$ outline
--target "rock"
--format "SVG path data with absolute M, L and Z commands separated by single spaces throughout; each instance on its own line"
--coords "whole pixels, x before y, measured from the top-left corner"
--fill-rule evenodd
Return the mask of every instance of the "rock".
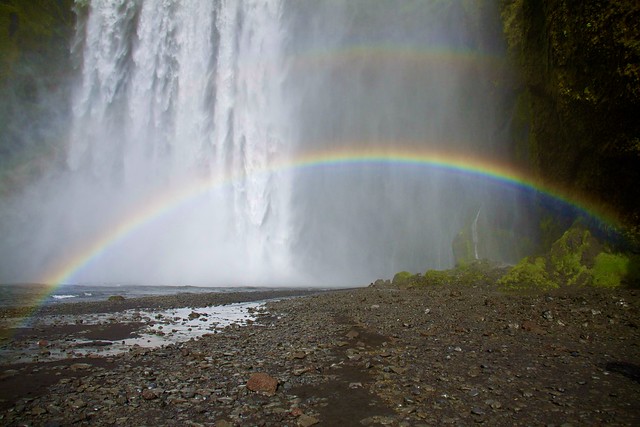
M 0 379 L 3 379 L 12 377 L 18 374 L 19 372 L 18 370 L 12 369 L 7 369 L 0 374 Z
M 191 388 L 186 388 L 182 390 L 182 397 L 186 399 L 190 399 L 194 397 L 195 397 L 196 393 L 195 389 Z
M 72 408 L 77 409 L 81 409 L 87 406 L 87 403 L 84 401 L 80 399 L 73 401 L 70 404 Z
M 93 366 L 87 363 L 76 363 L 74 364 L 70 365 L 70 369 L 75 371 L 78 370 L 84 370 L 89 369 Z
M 502 408 L 502 404 L 499 401 L 495 400 L 488 400 L 484 402 L 491 407 L 493 409 L 498 409 Z
M 153 400 L 157 398 L 158 397 L 154 391 L 149 389 L 145 389 L 142 391 L 142 395 L 143 399 L 148 400 Z
M 294 376 L 300 376 L 312 370 L 308 367 L 306 368 L 304 368 L 294 369 L 292 372 Z
M 31 414 L 36 416 L 43 415 L 47 413 L 47 410 L 44 408 L 38 406 L 31 408 Z
M 346 335 L 347 338 L 350 339 L 354 339 L 358 337 L 360 335 L 358 331 L 351 329 Z
M 377 288 L 391 287 L 391 281 L 389 280 L 377 279 L 376 281 L 370 284 L 370 287 Z
M 406 371 L 406 368 L 404 368 L 396 366 L 391 366 L 390 365 L 389 370 L 397 374 L 403 375 Z
M 546 331 L 533 322 L 531 321 L 526 321 L 522 322 L 522 329 L 526 331 L 534 333 L 538 335 L 545 335 Z
M 249 379 L 247 383 L 247 388 L 252 391 L 264 393 L 271 396 L 275 395 L 278 384 L 278 380 L 265 373 L 254 373 Z
M 470 412 L 474 415 L 480 416 L 485 414 L 485 413 L 481 408 L 475 407 Z
M 121 302 L 125 301 L 125 297 L 120 295 L 113 295 L 108 297 L 108 301 L 111 302 Z
M 298 417 L 298 421 L 297 422 L 299 427 L 309 427 L 317 424 L 321 421 L 313 417 L 309 416 L 305 414 L 303 414 Z

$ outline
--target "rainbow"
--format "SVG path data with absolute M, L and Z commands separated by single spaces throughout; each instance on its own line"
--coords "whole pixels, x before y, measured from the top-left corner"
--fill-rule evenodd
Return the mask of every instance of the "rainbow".
M 291 158 L 279 159 L 255 174 L 272 173 L 356 165 L 380 165 L 389 164 L 439 169 L 447 172 L 471 175 L 543 193 L 579 209 L 608 223 L 614 223 L 615 216 L 597 209 L 588 200 L 567 196 L 566 192 L 542 182 L 530 175 L 507 164 L 458 153 L 411 148 L 377 148 L 361 149 L 340 148 L 327 151 L 305 153 Z M 65 284 L 72 284 L 74 274 L 128 236 L 148 223 L 164 216 L 186 203 L 215 189 L 247 177 L 235 174 L 214 179 L 196 177 L 185 183 L 171 187 L 140 202 L 138 208 L 124 214 L 119 221 L 90 239 L 83 245 L 68 249 L 68 255 L 62 257 L 46 270 L 37 281 L 46 285 L 46 289 L 33 304 L 37 307 L 42 304 L 56 289 Z M 438 66 L 473 69 L 479 66 L 498 71 L 505 63 L 504 56 L 475 51 L 453 50 L 449 47 L 389 45 L 353 45 L 343 49 L 335 50 L 304 52 L 289 58 L 292 72 L 300 72 L 325 65 L 338 66 L 348 66 L 355 61 L 370 62 L 398 62 L 421 69 L 426 62 Z M 366 145 L 349 143 L 341 146 L 349 147 Z M 390 147 L 395 144 L 383 144 L 379 147 Z M 243 64 L 250 69 L 253 64 Z
M 288 173 L 326 168 L 347 167 L 362 165 L 378 166 L 387 165 L 437 169 L 448 173 L 465 175 L 544 194 L 573 207 L 604 224 L 617 225 L 616 217 L 612 213 L 597 209 L 594 204 L 585 199 L 578 201 L 565 195 L 561 190 L 536 180 L 531 176 L 507 164 L 458 153 L 453 153 L 413 149 L 392 149 L 388 148 L 355 150 L 343 148 L 330 151 L 303 154 L 291 159 L 282 159 L 254 173 Z M 216 180 L 196 178 L 180 186 L 175 186 L 164 192 L 156 194 L 139 204 L 138 208 L 121 217 L 120 221 L 93 238 L 83 246 L 71 249 L 71 255 L 58 261 L 57 265 L 45 272 L 39 282 L 44 284 L 43 290 L 29 303 L 30 308 L 13 327 L 27 321 L 60 286 L 73 284 L 73 277 L 78 271 L 121 241 L 147 224 L 165 216 L 197 198 L 205 195 L 211 191 L 247 177 L 240 175 L 229 175 Z M 5 334 L 0 329 L 0 338 Z
M 411 149 L 383 149 L 361 150 L 338 149 L 331 151 L 304 154 L 292 159 L 275 162 L 270 166 L 255 172 L 257 174 L 294 172 L 294 171 L 342 166 L 369 165 L 393 165 L 435 168 L 452 173 L 460 173 L 493 180 L 543 193 L 565 203 L 576 207 L 590 216 L 598 218 L 604 223 L 615 224 L 615 217 L 610 214 L 594 208 L 595 205 L 585 200 L 577 201 L 569 199 L 564 192 L 535 180 L 530 176 L 506 164 L 485 160 L 467 155 Z M 229 184 L 247 176 L 232 175 L 215 180 L 199 178 L 156 195 L 140 204 L 139 208 L 122 217 L 120 221 L 89 242 L 42 276 L 41 283 L 47 284 L 52 291 L 64 284 L 70 284 L 74 275 L 77 271 L 120 241 L 146 224 L 164 216 L 188 202 L 221 186 Z

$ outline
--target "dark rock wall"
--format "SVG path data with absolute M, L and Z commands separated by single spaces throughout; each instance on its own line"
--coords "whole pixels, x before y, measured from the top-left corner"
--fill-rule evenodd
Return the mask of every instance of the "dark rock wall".
M 586 197 L 619 215 L 629 228 L 626 234 L 637 242 L 640 231 L 640 2 L 636 0 L 585 1 L 581 0 L 501 0 L 501 14 L 510 56 L 515 63 L 518 73 L 515 91 L 517 99 L 514 110 L 513 133 L 520 157 L 531 165 L 536 173 L 546 181 L 563 187 L 574 197 Z
M 73 38 L 76 15 L 73 0 L 0 0 L 0 198 L 22 189 L 28 183 L 44 174 L 55 163 L 58 153 L 64 149 L 64 138 L 68 105 L 70 79 L 74 73 L 70 46 Z

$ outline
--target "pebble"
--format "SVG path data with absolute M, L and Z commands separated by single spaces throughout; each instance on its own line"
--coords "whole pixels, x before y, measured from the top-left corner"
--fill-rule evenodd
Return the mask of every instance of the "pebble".
M 113 357 L 105 367 L 106 358 L 81 360 L 55 371 L 42 363 L 36 375 L 59 372 L 65 374 L 43 394 L 13 401 L 0 415 L 1 425 L 45 425 L 56 422 L 60 425 L 197 425 L 223 427 L 239 425 L 380 425 L 413 426 L 446 424 L 527 425 L 567 424 L 638 425 L 639 414 L 633 409 L 640 396 L 636 383 L 624 375 L 633 375 L 633 367 L 604 375 L 602 361 L 640 361 L 638 347 L 629 344 L 639 342 L 638 321 L 638 296 L 624 294 L 625 306 L 615 304 L 622 298 L 603 297 L 606 293 L 580 293 L 581 300 L 556 297 L 501 295 L 481 287 L 451 291 L 442 286 L 423 290 L 398 291 L 392 288 L 358 289 L 269 303 L 253 325 L 231 327 L 219 333 L 154 350 L 141 348 Z M 28 377 L 25 370 L 5 367 L 1 377 L 5 381 Z M 545 311 L 566 325 L 561 328 L 544 316 Z M 618 316 L 615 324 L 609 324 L 609 314 Z M 592 315 L 592 308 L 607 314 Z M 428 316 L 424 306 L 434 307 Z

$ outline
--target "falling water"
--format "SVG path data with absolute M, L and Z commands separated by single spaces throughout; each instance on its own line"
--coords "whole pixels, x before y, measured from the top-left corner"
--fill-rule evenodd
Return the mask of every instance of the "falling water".
M 122 1 L 93 1 L 83 34 L 84 41 L 81 83 L 73 101 L 74 113 L 68 161 L 70 167 L 96 179 L 100 185 L 111 184 L 107 190 L 109 205 L 137 207 L 138 197 L 176 186 L 188 186 L 197 181 L 217 182 L 235 177 L 230 186 L 219 194 L 212 194 L 198 206 L 163 225 L 161 245 L 156 247 L 157 239 L 132 240 L 121 254 L 136 253 L 166 269 L 168 277 L 179 271 L 174 280 L 205 281 L 198 271 L 217 264 L 215 276 L 237 281 L 257 281 L 274 273 L 262 268 L 275 269 L 286 277 L 289 264 L 286 251 L 289 203 L 287 178 L 268 172 L 273 161 L 287 156 L 286 126 L 282 116 L 281 77 L 277 66 L 283 64 L 282 53 L 281 5 L 279 1 L 221 1 L 164 1 L 161 8 L 153 1 L 140 2 Z M 124 260 L 117 258 L 112 265 L 122 265 Z
M 494 191 L 489 184 L 430 168 L 395 164 L 325 164 L 291 169 L 283 167 L 310 153 L 332 153 L 344 148 L 365 155 L 372 150 L 437 152 L 502 153 L 507 141 L 505 120 L 499 115 L 503 95 L 493 82 L 500 69 L 491 58 L 501 55 L 501 42 L 488 31 L 468 25 L 485 21 L 472 15 L 485 9 L 456 2 L 424 1 L 386 1 L 200 0 L 95 0 L 79 12 L 74 54 L 80 63 L 75 87 L 70 95 L 71 112 L 64 164 L 14 203 L 16 211 L 29 211 L 21 225 L 4 220 L 14 231 L 3 247 L 5 281 L 43 280 L 43 273 L 86 251 L 92 255 L 66 280 L 92 283 L 199 284 L 360 284 L 401 271 L 449 267 L 454 263 L 451 242 L 475 205 L 507 207 L 518 217 L 517 198 Z M 108 237 L 142 217 L 136 227 L 114 238 Z M 199 185 L 209 188 L 184 199 L 174 195 L 187 194 Z
M 476 215 L 472 223 L 471 227 L 472 239 L 474 251 L 474 258 L 477 260 L 481 259 L 480 258 L 478 248 L 479 239 L 478 234 L 478 220 L 480 216 L 481 210 L 481 206 L 478 210 Z

